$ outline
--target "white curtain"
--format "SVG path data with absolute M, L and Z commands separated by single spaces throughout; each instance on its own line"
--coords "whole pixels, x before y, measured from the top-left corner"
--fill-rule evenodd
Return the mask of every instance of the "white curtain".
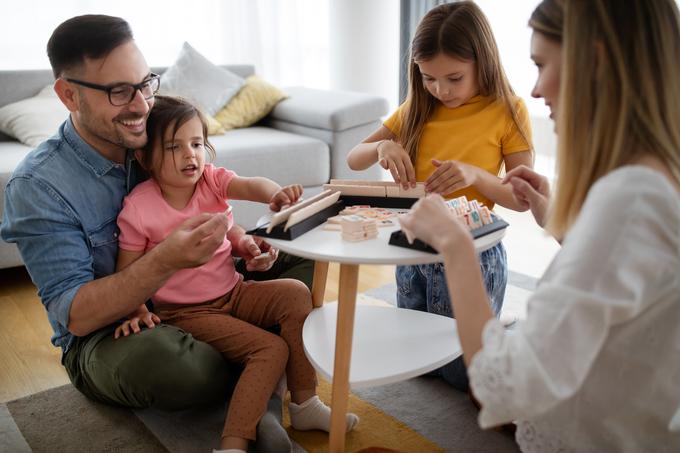
M 20 2 L 5 2 L 3 6 L 3 25 L 0 29 L 0 69 L 39 69 L 49 68 L 45 50 L 49 37 L 56 26 L 70 17 L 82 14 L 107 14 L 123 17 L 131 24 L 137 42 L 151 66 L 166 66 L 173 63 L 184 41 L 188 41 L 196 49 L 216 64 L 242 63 L 255 65 L 257 74 L 275 85 L 302 85 L 326 89 L 329 84 L 329 13 L 328 0 L 158 0 L 154 1 L 122 0 L 105 2 L 96 0 L 24 0 Z

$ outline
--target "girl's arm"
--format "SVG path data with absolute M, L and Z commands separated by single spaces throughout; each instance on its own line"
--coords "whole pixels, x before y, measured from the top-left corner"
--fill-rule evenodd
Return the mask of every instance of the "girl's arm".
M 482 332 L 485 325 L 493 316 L 483 282 L 476 251 L 470 234 L 466 226 L 456 219 L 446 206 L 440 195 L 429 195 L 416 203 L 408 214 L 401 216 L 399 220 L 403 229 L 429 244 L 442 254 L 445 260 L 446 280 L 450 294 L 456 294 L 451 299 L 457 322 L 458 333 L 463 351 L 465 363 L 469 365 L 475 355 L 482 348 Z
M 382 125 L 380 127 L 360 143 L 350 150 L 347 157 L 347 162 L 350 169 L 357 171 L 364 170 L 370 167 L 379 161 L 379 153 L 378 149 L 384 140 L 396 140 L 396 137 L 386 126 Z
M 526 211 L 529 207 L 519 202 L 513 195 L 512 187 L 503 184 L 502 179 L 478 167 L 458 161 L 445 161 L 433 160 L 433 164 L 438 167 L 426 181 L 426 190 L 433 193 L 446 194 L 468 187 L 473 186 L 487 198 L 504 207 L 518 211 Z M 533 156 L 529 150 L 506 155 L 504 161 L 507 172 L 522 165 L 531 168 L 533 164 Z
M 408 155 L 402 146 L 396 141 L 397 137 L 386 127 L 383 125 L 362 142 L 354 147 L 349 153 L 347 159 L 348 166 L 353 170 L 364 170 L 378 162 L 384 169 L 389 170 L 395 182 L 403 184 L 404 188 L 415 187 L 416 181 L 415 170 L 411 161 Z
M 268 203 L 274 194 L 281 189 L 280 185 L 270 179 L 262 177 L 250 177 L 234 176 L 228 186 L 227 194 L 229 199 L 244 200 L 259 202 L 264 203 Z
M 261 177 L 248 177 L 234 176 L 229 184 L 227 191 L 228 198 L 233 199 L 253 201 L 264 203 L 268 203 L 273 211 L 278 211 L 284 206 L 295 203 L 301 197 L 303 189 L 301 185 L 297 184 L 287 186 L 282 188 L 279 184 L 267 178 Z
M 446 280 L 450 294 L 455 294 L 457 298 L 451 298 L 456 316 L 459 336 L 466 366 L 469 366 L 473 358 L 482 347 L 482 332 L 487 322 L 494 317 L 489 302 L 485 288 L 482 275 L 479 270 L 479 264 L 476 252 L 472 241 L 449 242 L 439 250 L 445 258 Z
M 119 249 L 117 261 L 116 266 L 116 272 L 118 272 L 125 268 L 132 263 L 144 255 L 144 251 L 132 251 L 121 249 Z

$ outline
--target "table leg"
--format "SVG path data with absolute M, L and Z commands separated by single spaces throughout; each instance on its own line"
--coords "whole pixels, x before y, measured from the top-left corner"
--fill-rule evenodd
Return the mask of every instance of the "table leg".
M 317 261 L 315 262 L 312 289 L 312 300 L 314 308 L 322 307 L 326 285 L 329 262 Z
M 359 266 L 352 264 L 340 264 L 339 291 L 334 362 L 333 377 L 332 381 L 331 420 L 329 444 L 329 453 L 343 453 L 345 443 L 346 417 L 349 395 L 349 375 L 357 291 Z

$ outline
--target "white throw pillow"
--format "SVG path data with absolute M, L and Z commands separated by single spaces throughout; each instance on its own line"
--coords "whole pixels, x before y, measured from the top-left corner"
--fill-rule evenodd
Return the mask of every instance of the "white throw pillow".
M 41 143 L 56 133 L 59 127 L 69 117 L 69 111 L 59 99 L 53 89 L 53 85 L 48 85 L 39 92 L 36 96 L 0 107 L 0 130 L 5 134 L 15 138 L 21 142 L 32 147 L 36 147 Z
M 176 62 L 161 75 L 160 93 L 184 97 L 196 103 L 198 107 L 206 113 L 212 116 L 220 110 L 240 89 L 245 83 L 244 79 L 225 69 L 215 65 L 198 52 L 185 41 Z

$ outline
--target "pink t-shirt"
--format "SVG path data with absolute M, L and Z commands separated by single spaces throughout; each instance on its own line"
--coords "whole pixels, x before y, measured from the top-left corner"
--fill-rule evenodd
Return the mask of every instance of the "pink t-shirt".
M 175 209 L 166 202 L 157 183 L 152 178 L 140 184 L 124 199 L 123 206 L 117 221 L 120 229 L 119 246 L 123 250 L 148 252 L 168 236 L 176 227 L 189 218 L 204 213 L 215 213 L 224 212 L 227 208 L 227 189 L 235 173 L 224 168 L 206 164 L 204 172 L 189 203 L 181 210 Z M 210 261 L 198 267 L 177 271 L 151 298 L 156 303 L 188 304 L 208 301 L 224 295 L 234 287 L 238 280 L 239 276 L 235 269 L 231 253 L 231 243 L 226 237 Z M 228 219 L 233 222 L 231 212 Z

